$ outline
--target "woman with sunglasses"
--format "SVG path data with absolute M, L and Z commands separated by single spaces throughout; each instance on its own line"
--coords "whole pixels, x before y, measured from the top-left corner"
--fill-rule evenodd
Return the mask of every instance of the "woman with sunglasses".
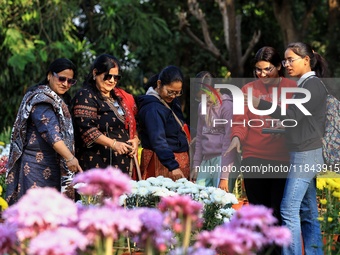
M 156 88 L 150 86 L 145 95 L 139 97 L 139 107 L 138 118 L 140 126 L 140 135 L 143 149 L 141 160 L 141 170 L 143 179 L 153 176 L 162 176 L 171 178 L 174 180 L 181 178 L 189 178 L 190 173 L 188 137 L 183 128 L 185 126 L 183 114 L 181 108 L 180 102 L 178 98 L 182 93 L 183 81 L 183 75 L 179 68 L 175 66 L 167 66 L 159 74 Z
M 74 155 L 74 143 L 72 119 L 67 104 L 71 101 L 67 92 L 76 82 L 76 67 L 70 60 L 63 58 L 59 58 L 52 62 L 49 67 L 43 81 L 29 89 L 22 100 L 13 128 L 8 166 L 6 198 L 7 202 L 11 205 L 17 201 L 26 193 L 28 189 L 38 187 L 53 187 L 73 198 L 74 194 L 73 190 L 69 185 L 74 172 L 83 171 Z
M 281 205 L 281 213 L 283 222 L 290 230 L 292 234 L 292 243 L 287 247 L 282 250 L 284 255 L 296 254 L 297 255 L 302 254 L 302 240 L 304 244 L 304 254 L 308 255 L 312 254 L 319 255 L 323 254 L 320 225 L 317 219 L 318 215 L 318 209 L 316 195 L 316 174 L 324 162 L 322 154 L 322 135 L 324 131 L 327 92 L 325 86 L 319 78 L 327 76 L 327 62 L 317 53 L 313 51 L 311 46 L 305 43 L 299 42 L 289 44 L 285 52 L 285 59 L 282 63 L 290 76 L 300 78 L 297 82 L 299 87 L 310 91 L 310 99 L 302 105 L 312 116 L 307 115 L 296 105 L 290 103 L 285 116 L 281 115 L 281 110 L 279 106 L 271 116 L 282 119 L 293 119 L 298 123 L 294 126 L 286 129 L 287 144 L 290 152 L 290 169 Z M 271 103 L 253 96 L 253 105 L 259 109 L 270 109 Z M 295 93 L 294 98 L 304 98 L 306 94 L 300 93 Z
M 131 160 L 137 152 L 139 142 L 136 131 L 136 125 L 135 116 L 137 109 L 133 96 L 122 89 L 116 86 L 121 78 L 119 61 L 115 57 L 108 54 L 102 54 L 96 58 L 84 83 L 82 89 L 78 91 L 72 101 L 72 110 L 75 128 L 76 146 L 76 154 L 79 158 L 80 164 L 84 170 L 95 168 L 104 168 L 111 166 L 118 168 L 124 173 L 131 174 Z
M 245 106 L 245 115 L 234 115 L 233 120 L 234 124 L 232 128 L 232 142 L 227 152 L 236 147 L 239 153 L 242 146 L 242 156 L 241 169 L 243 173 L 245 189 L 249 203 L 254 204 L 259 204 L 273 209 L 273 214 L 281 225 L 280 205 L 282 198 L 286 180 L 286 174 L 283 170 L 275 173 L 269 171 L 265 173 L 265 169 L 281 169 L 289 167 L 289 154 L 287 149 L 285 136 L 281 134 L 265 133 L 262 131 L 266 128 L 277 130 L 281 129 L 279 123 L 267 115 L 258 115 L 251 112 L 247 106 Z M 273 90 L 278 90 L 276 96 L 280 105 L 280 97 L 283 88 L 292 87 L 297 87 L 295 82 L 284 77 L 284 70 L 281 65 L 281 58 L 277 51 L 271 47 L 265 46 L 258 50 L 253 60 L 254 66 L 254 74 L 257 79 L 243 86 L 242 90 L 244 94 L 248 94 L 248 89 L 252 87 L 252 94 L 265 100 L 272 101 L 274 96 Z M 280 254 L 277 250 L 274 254 Z M 292 97 L 291 93 L 288 97 Z M 252 170 L 256 169 L 259 171 Z

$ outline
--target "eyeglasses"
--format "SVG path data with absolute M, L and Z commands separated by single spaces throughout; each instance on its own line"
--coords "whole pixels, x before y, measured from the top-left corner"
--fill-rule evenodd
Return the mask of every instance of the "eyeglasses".
M 58 77 L 59 82 L 65 83 L 63 82 L 67 81 L 68 85 L 72 86 L 76 84 L 77 80 L 76 79 L 68 78 L 63 76 L 59 76 L 57 73 L 53 72 L 53 77 L 54 75 L 57 79 Z
M 111 80 L 113 76 L 114 80 L 114 81 L 118 82 L 121 78 L 121 75 L 106 74 L 105 74 L 103 79 L 105 80 L 103 81 L 107 80 Z
M 272 72 L 274 68 L 274 66 L 270 67 L 264 68 L 263 69 L 256 67 L 255 66 L 255 70 L 256 74 L 260 75 L 263 71 L 265 74 L 268 74 Z
M 287 62 L 289 66 L 290 65 L 295 61 L 303 58 L 299 57 L 294 59 L 290 58 L 285 60 L 282 60 L 282 65 L 285 66 L 286 66 Z
M 183 94 L 182 90 L 180 91 L 173 91 L 169 90 L 164 87 L 167 93 L 167 96 L 173 96 L 178 97 L 182 95 Z

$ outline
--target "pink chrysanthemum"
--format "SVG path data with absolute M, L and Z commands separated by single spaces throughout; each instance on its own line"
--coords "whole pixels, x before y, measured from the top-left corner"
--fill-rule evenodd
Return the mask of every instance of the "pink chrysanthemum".
M 230 221 L 231 227 L 246 227 L 252 229 L 263 228 L 269 225 L 274 225 L 277 221 L 277 220 L 272 214 L 272 209 L 266 207 L 261 205 L 251 205 L 243 207 L 235 212 Z
M 89 207 L 88 209 L 82 212 L 79 216 L 78 228 L 85 233 L 89 239 L 93 241 L 96 236 L 111 237 L 115 240 L 119 237 L 120 234 L 126 234 L 127 231 L 133 234 L 137 233 L 141 230 L 142 224 L 138 216 L 134 211 L 130 211 L 122 208 L 100 207 Z
M 74 202 L 67 198 L 55 189 L 51 188 L 35 188 L 30 190 L 16 203 L 3 212 L 3 216 L 9 224 L 14 223 L 17 227 L 17 236 L 21 241 L 27 238 L 31 238 L 33 237 L 42 231 L 49 229 L 53 229 L 61 225 L 67 225 L 76 221 L 78 217 L 77 208 Z
M 202 204 L 196 201 L 192 200 L 192 198 L 188 196 L 183 196 L 178 195 L 174 196 L 164 197 L 163 196 L 158 206 L 159 209 L 164 212 L 169 210 L 176 213 L 176 216 L 190 216 L 194 218 L 193 220 L 195 220 L 200 215 L 202 208 Z
M 29 254 L 34 255 L 77 255 L 79 251 L 85 251 L 88 244 L 88 239 L 80 232 L 74 228 L 61 227 L 59 228 L 45 231 L 36 237 L 32 239 L 29 245 Z
M 195 246 L 215 249 L 217 253 L 221 253 L 230 255 L 245 254 L 254 254 L 264 248 L 275 244 L 281 246 L 289 244 L 290 240 L 290 233 L 287 228 L 275 226 L 276 219 L 271 214 L 271 210 L 263 206 L 256 205 L 249 205 L 239 210 L 237 214 L 232 217 L 230 222 L 220 226 L 209 232 L 208 231 L 204 231 L 199 234 Z
M 131 192 L 131 186 L 130 182 L 131 178 L 120 170 L 116 168 L 110 166 L 105 169 L 91 169 L 83 173 L 77 174 L 73 181 L 73 184 L 81 183 L 85 183 L 87 185 L 83 185 L 78 188 L 78 193 L 85 195 L 93 196 L 98 194 L 98 192 L 102 191 L 105 197 L 112 197 L 113 201 L 118 202 L 118 199 L 122 194 Z
M 8 161 L 8 157 L 6 156 L 1 156 L 0 161 L 0 175 L 3 174 L 5 174 L 7 169 L 6 166 Z

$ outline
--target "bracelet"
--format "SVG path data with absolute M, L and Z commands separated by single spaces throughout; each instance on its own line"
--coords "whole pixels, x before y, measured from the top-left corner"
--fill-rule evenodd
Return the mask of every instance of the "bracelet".
M 74 154 L 70 159 L 66 160 L 65 161 L 65 162 L 69 162 L 73 160 L 75 158 Z
M 111 148 L 114 149 L 114 147 L 117 141 L 116 139 L 113 139 L 113 144 L 112 142 Z

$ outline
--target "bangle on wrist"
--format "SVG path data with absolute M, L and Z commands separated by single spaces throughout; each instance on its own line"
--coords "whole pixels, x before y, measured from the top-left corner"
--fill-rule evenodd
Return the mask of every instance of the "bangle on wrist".
M 70 159 L 66 160 L 65 161 L 65 162 L 69 162 L 73 160 L 75 158 L 74 154 Z
M 114 147 L 117 141 L 116 139 L 113 139 L 113 144 L 112 142 L 111 148 L 114 149 Z

